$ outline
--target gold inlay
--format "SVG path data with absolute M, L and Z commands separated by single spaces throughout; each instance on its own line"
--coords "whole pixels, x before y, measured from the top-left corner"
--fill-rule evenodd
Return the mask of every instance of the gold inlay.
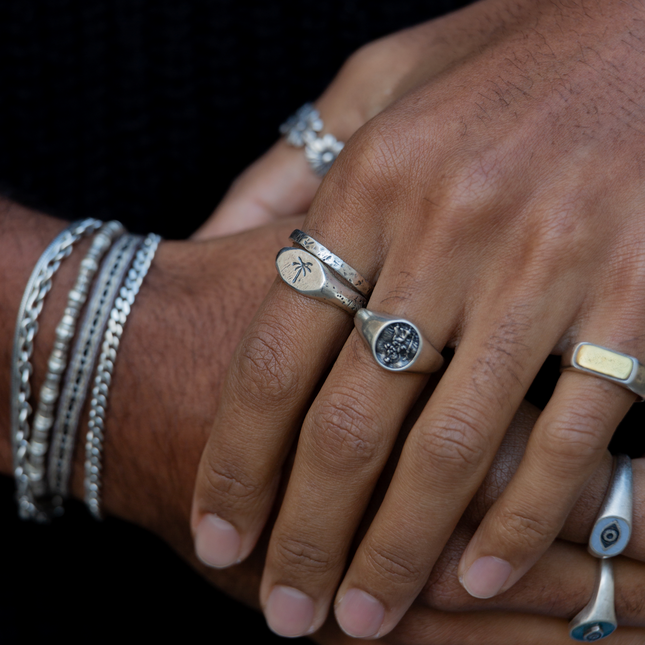
M 631 359 L 625 356 L 600 347 L 589 345 L 583 345 L 578 349 L 575 357 L 578 364 L 582 367 L 602 374 L 608 376 L 622 380 L 626 380 L 630 376 L 633 367 L 633 363 Z

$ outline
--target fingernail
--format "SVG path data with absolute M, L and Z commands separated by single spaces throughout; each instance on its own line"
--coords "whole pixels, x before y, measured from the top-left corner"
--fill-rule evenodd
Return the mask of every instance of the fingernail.
M 212 514 L 208 514 L 203 517 L 198 526 L 195 535 L 195 546 L 196 554 L 203 563 L 211 567 L 222 568 L 235 564 L 238 560 L 241 541 L 237 530 L 228 522 Z
M 468 593 L 475 598 L 486 599 L 495 596 L 502 588 L 512 573 L 512 568 L 509 563 L 499 558 L 491 556 L 486 556 L 478 559 L 472 564 L 460 581 Z
M 277 585 L 273 588 L 265 607 L 265 616 L 269 628 L 278 635 L 286 637 L 297 637 L 305 635 L 309 632 L 313 622 L 314 614 L 314 604 L 311 598 L 295 588 Z
M 383 605 L 371 595 L 358 589 L 349 589 L 335 608 L 335 614 L 339 625 L 347 635 L 357 638 L 368 638 L 377 635 L 383 622 L 385 611 Z

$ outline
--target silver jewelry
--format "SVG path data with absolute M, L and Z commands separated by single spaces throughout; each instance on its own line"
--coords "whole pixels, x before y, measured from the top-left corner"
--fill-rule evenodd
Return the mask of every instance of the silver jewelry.
M 581 642 L 595 642 L 612 634 L 617 629 L 617 623 L 614 605 L 614 580 L 613 565 L 611 559 L 600 559 L 599 564 L 599 572 L 597 576 L 595 587 L 589 602 L 569 623 L 569 634 L 572 639 Z
M 579 342 L 562 355 L 561 369 L 582 372 L 603 378 L 622 386 L 636 394 L 641 400 L 645 399 L 645 367 L 635 357 L 612 350 L 602 346 L 587 342 Z
M 278 254 L 276 260 L 276 266 L 280 276 L 287 285 L 306 296 L 325 301 L 353 314 L 368 303 L 366 298 L 337 279 L 327 267 L 313 255 L 301 249 L 287 247 L 282 249 Z
M 610 558 L 618 555 L 624 551 L 630 539 L 633 515 L 633 479 L 631 459 L 625 455 L 619 455 L 614 458 L 614 466 L 609 488 L 594 524 L 589 540 L 589 552 L 597 558 Z
M 27 462 L 31 433 L 30 418 L 32 411 L 29 401 L 31 394 L 30 380 L 32 371 L 31 358 L 33 353 L 34 339 L 38 329 L 38 318 L 44 305 L 44 301 L 52 286 L 52 279 L 62 261 L 70 255 L 76 242 L 97 230 L 103 223 L 99 220 L 89 218 L 74 223 L 58 235 L 44 251 L 33 270 L 26 287 L 18 313 L 14 342 L 12 361 L 11 406 L 11 432 L 14 476 L 16 481 L 16 494 L 19 516 L 23 519 L 34 519 L 41 522 L 49 520 L 49 515 L 46 510 L 36 505 L 29 477 L 25 467 Z
M 77 320 L 86 301 L 89 290 L 102 258 L 116 237 L 123 234 L 126 229 L 118 222 L 114 221 L 103 225 L 96 235 L 86 255 L 81 262 L 77 279 L 68 296 L 67 304 L 62 317 L 56 328 L 54 344 L 48 360 L 48 370 L 40 390 L 40 395 L 32 426 L 32 432 L 26 464 L 26 470 L 30 480 L 33 493 L 36 498 L 43 497 L 47 492 L 47 484 L 45 469 L 45 464 L 49 446 L 49 433 L 54 423 L 56 406 L 60 395 L 60 384 L 68 362 L 70 344 L 75 335 Z
M 370 349 L 377 363 L 386 370 L 398 372 L 405 371 L 424 373 L 431 373 L 437 371 L 443 365 L 443 357 L 420 332 L 416 325 L 405 319 L 361 309 L 353 320 L 359 333 Z
M 125 234 L 116 241 L 104 259 L 86 309 L 72 353 L 62 390 L 56 417 L 53 427 L 48 469 L 48 481 L 51 494 L 67 498 L 77 429 L 80 417 L 86 398 L 92 373 L 101 345 L 101 340 L 117 294 L 138 247 L 143 238 L 137 235 Z
M 318 133 L 322 131 L 324 126 L 319 113 L 311 103 L 306 103 L 279 128 L 281 134 L 285 136 L 287 143 L 295 147 L 305 147 L 305 157 L 317 175 L 324 176 L 328 171 L 345 144 L 336 139 L 333 135 L 327 134 L 321 137 Z
M 373 287 L 361 274 L 350 266 L 311 236 L 296 228 L 290 235 L 290 239 L 323 262 L 348 282 L 354 288 L 368 298 L 373 288 Z
M 149 234 L 145 239 L 134 260 L 112 309 L 107 325 L 99 358 L 91 397 L 88 428 L 85 447 L 85 502 L 92 515 L 97 519 L 101 519 L 101 481 L 102 459 L 106 413 L 113 370 L 125 323 L 144 279 L 147 274 L 161 239 L 158 235 Z

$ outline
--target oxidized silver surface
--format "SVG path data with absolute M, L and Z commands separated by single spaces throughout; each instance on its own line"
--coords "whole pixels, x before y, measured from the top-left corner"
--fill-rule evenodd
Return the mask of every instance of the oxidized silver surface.
M 645 398 L 645 367 L 637 358 L 602 346 L 587 342 L 579 342 L 563 354 L 561 361 L 561 371 L 576 371 L 599 377 L 615 383 L 635 393 L 642 402 Z M 627 370 L 623 371 L 625 365 L 627 365 Z
M 290 239 L 323 262 L 344 279 L 359 292 L 368 297 L 373 289 L 373 287 L 361 274 L 337 256 L 311 236 L 296 228 L 290 235 Z
M 305 156 L 315 173 L 320 176 L 325 176 L 343 148 L 345 143 L 338 141 L 332 134 L 327 134 L 322 137 L 318 137 L 307 142 L 305 149 Z
M 284 248 L 278 254 L 276 260 L 276 267 L 283 281 L 291 287 L 306 296 L 325 301 L 353 314 L 366 304 L 366 299 L 360 294 L 338 280 L 326 266 L 313 255 L 301 249 L 295 248 Z
M 377 363 L 386 370 L 399 372 L 404 371 L 423 373 L 431 373 L 440 369 L 443 363 L 443 357 L 410 321 L 385 314 L 373 312 L 367 309 L 361 309 L 353 320 L 359 333 L 370 349 Z
M 601 559 L 599 563 L 599 570 L 594 590 L 588 605 L 574 617 L 569 624 L 569 634 L 572 639 L 581 642 L 595 642 L 612 634 L 617 629 L 617 623 L 614 605 L 614 584 L 613 565 L 611 559 Z
M 317 138 L 317 133 L 323 129 L 323 124 L 319 113 L 311 103 L 306 103 L 300 108 L 281 125 L 279 129 L 280 133 L 286 137 L 286 141 L 291 145 L 295 147 L 303 147 L 311 140 Z
M 91 396 L 88 429 L 85 446 L 85 502 L 91 514 L 97 519 L 101 519 L 101 489 L 102 455 L 104 439 L 106 413 L 112 376 L 121 339 L 126 321 L 144 279 L 147 274 L 161 239 L 158 235 L 149 234 L 143 242 L 125 279 L 111 311 L 104 337 Z
M 614 458 L 614 466 L 612 476 L 607 493 L 595 521 L 594 526 L 590 535 L 588 549 L 591 554 L 599 558 L 610 558 L 622 553 L 630 541 L 633 516 L 633 479 L 631 459 L 625 455 L 619 455 Z

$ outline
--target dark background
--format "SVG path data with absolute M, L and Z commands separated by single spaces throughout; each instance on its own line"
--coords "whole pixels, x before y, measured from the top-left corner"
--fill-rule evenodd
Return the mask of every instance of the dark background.
M 279 0 L 174 2 L 167 0 L 0 0 L 0 183 L 2 191 L 14 199 L 68 219 L 90 216 L 119 219 L 135 232 L 155 231 L 167 238 L 186 238 L 212 211 L 235 176 L 274 142 L 279 123 L 304 102 L 318 96 L 350 53 L 369 40 L 438 15 L 468 2 L 383 0 L 313 1 L 290 3 Z M 0 477 L 0 533 L 3 558 L 0 609 L 0 644 L 34 643 L 56 638 L 66 643 L 131 642 L 135 639 L 187 642 L 205 636 L 214 642 L 229 642 L 225 632 L 231 627 L 236 642 L 271 643 L 281 641 L 265 628 L 262 616 L 227 599 L 207 584 L 155 537 L 117 520 L 94 523 L 80 505 L 71 505 L 64 518 L 44 528 L 17 520 L 11 480 Z M 557 359 L 549 359 L 528 398 L 543 406 L 557 377 Z M 626 450 L 626 437 L 642 426 L 642 414 L 636 406 L 621 431 L 621 449 Z M 645 446 L 630 445 L 632 456 L 643 454 Z

